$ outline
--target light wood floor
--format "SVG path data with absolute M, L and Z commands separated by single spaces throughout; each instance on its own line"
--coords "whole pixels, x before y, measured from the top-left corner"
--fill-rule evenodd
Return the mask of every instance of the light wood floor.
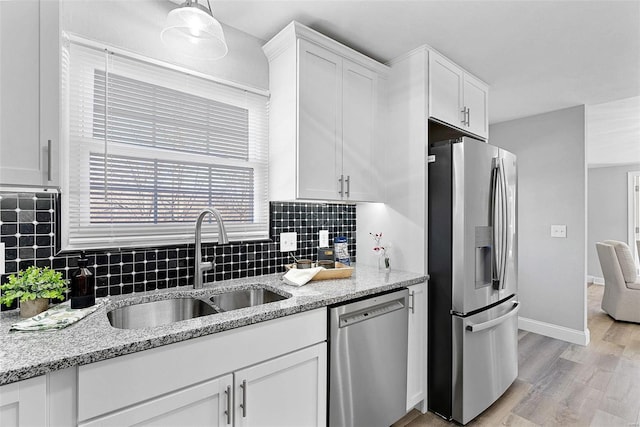
M 640 325 L 614 321 L 599 308 L 604 287 L 591 284 L 588 288 L 588 325 L 591 335 L 591 343 L 585 347 L 568 343 L 528 332 L 519 331 L 519 375 L 514 383 L 499 400 L 468 425 L 475 426 L 607 426 L 640 426 Z M 432 413 L 422 414 L 414 410 L 392 427 L 453 426 Z

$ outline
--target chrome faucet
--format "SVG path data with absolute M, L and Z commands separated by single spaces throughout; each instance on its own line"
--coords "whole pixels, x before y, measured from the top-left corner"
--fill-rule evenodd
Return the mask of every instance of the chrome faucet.
M 205 217 L 209 214 L 213 215 L 217 222 L 219 231 L 218 236 L 218 244 L 225 244 L 229 243 L 224 223 L 219 211 L 213 208 L 207 208 L 200 213 L 196 221 L 195 234 L 195 257 L 194 280 L 194 289 L 200 289 L 203 285 L 203 275 L 204 271 L 212 269 L 214 265 L 213 261 L 204 262 L 202 259 L 202 250 L 201 246 L 202 234 L 202 224 Z

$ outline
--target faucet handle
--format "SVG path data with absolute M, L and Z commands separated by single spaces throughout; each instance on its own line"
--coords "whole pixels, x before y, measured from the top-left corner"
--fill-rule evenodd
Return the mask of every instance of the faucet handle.
M 213 263 L 209 261 L 207 262 L 205 262 L 204 261 L 200 263 L 200 271 L 205 271 L 209 270 L 213 268 Z

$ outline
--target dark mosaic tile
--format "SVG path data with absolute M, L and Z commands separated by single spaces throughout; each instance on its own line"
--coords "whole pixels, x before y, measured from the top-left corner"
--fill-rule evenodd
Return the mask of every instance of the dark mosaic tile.
M 52 215 L 50 212 L 46 212 L 36 211 L 35 216 L 35 220 L 41 223 L 51 222 L 52 220 Z M 30 220 L 33 221 L 33 218 Z
M 0 237 L 0 242 L 4 243 L 4 247 L 7 248 L 14 248 L 18 246 L 18 239 L 14 236 L 4 236 Z
M 32 248 L 20 248 L 18 252 L 19 258 L 23 260 L 32 259 L 35 257 L 35 250 Z
M 0 234 L 3 236 L 11 235 L 15 235 L 18 231 L 18 227 L 17 224 L 2 224 L 0 227 Z
M 0 200 L 0 209 L 3 210 L 14 210 L 18 207 L 17 198 L 13 196 L 3 196 Z
M 35 244 L 35 240 L 34 236 L 28 236 L 21 235 L 18 239 L 18 243 L 19 247 L 33 246 Z

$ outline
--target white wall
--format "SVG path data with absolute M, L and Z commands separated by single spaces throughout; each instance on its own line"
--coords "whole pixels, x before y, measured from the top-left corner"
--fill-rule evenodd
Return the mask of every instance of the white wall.
M 172 63 L 219 78 L 261 89 L 268 89 L 268 63 L 261 49 L 263 42 L 256 38 L 222 23 L 229 51 L 225 57 L 216 61 L 190 59 L 180 56 L 177 52 L 173 52 L 163 45 L 160 39 L 160 34 L 169 11 L 178 6 L 170 1 L 146 0 L 107 0 L 62 0 L 62 26 L 63 30 L 152 58 Z
M 607 167 L 588 168 L 588 221 L 587 244 L 587 274 L 596 278 L 603 278 L 602 273 L 594 243 L 605 240 L 616 240 L 627 242 L 628 238 L 628 172 L 640 171 L 640 163 L 636 164 Z
M 377 257 L 372 250 L 374 242 L 369 233 L 383 232 L 383 244 L 391 244 L 390 258 L 391 268 L 426 274 L 426 152 L 427 148 L 426 121 L 426 51 L 418 50 L 399 62 L 393 63 L 388 81 L 388 122 L 383 127 L 386 131 L 385 138 L 383 175 L 386 195 L 386 203 L 369 203 L 357 204 L 357 262 L 368 265 L 377 265 Z
M 490 142 L 515 153 L 518 162 L 519 294 L 522 307 L 520 313 L 520 328 L 575 342 L 584 343 L 589 340 L 586 319 L 586 177 L 585 112 L 584 105 L 502 123 L 490 126 Z M 565 224 L 567 228 L 567 238 L 550 238 L 550 228 L 551 224 Z

